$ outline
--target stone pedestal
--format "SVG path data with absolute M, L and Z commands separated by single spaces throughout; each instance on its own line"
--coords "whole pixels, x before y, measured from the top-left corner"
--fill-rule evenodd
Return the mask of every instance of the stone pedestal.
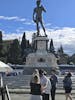
M 37 68 L 38 69 L 43 68 L 41 69 L 45 69 L 49 74 L 50 70 L 54 69 L 57 70 L 58 69 L 57 60 L 54 54 L 48 52 L 48 41 L 49 41 L 47 37 L 45 36 L 36 36 L 33 40 L 34 43 L 35 41 L 36 52 L 35 53 L 31 53 L 27 56 L 26 61 L 25 70 L 23 71 L 27 70 L 26 73 L 31 74 L 34 68 L 35 70 Z
M 36 50 L 37 51 L 43 52 L 44 50 L 46 52 L 48 49 L 48 43 L 49 39 L 45 36 L 39 36 L 34 38 L 33 37 L 33 42 L 35 42 Z

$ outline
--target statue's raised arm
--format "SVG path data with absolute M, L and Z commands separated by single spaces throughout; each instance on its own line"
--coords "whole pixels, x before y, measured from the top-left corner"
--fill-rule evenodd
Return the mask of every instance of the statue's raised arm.
M 45 7 L 44 9 L 43 5 L 41 5 L 42 10 L 45 12 L 46 12 Z

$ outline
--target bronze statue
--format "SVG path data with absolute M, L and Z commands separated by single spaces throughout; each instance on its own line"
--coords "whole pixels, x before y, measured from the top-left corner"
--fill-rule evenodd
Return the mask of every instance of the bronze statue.
M 39 23 L 40 23 L 43 29 L 45 36 L 47 36 L 46 33 L 42 20 L 42 11 L 46 12 L 45 8 L 41 5 L 40 6 L 41 1 L 39 0 L 36 1 L 37 6 L 38 7 L 34 8 L 33 17 L 33 21 L 36 23 L 37 27 L 37 36 L 39 36 Z

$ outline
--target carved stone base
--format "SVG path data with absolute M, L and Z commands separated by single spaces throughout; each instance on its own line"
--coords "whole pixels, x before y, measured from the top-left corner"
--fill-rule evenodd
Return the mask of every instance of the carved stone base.
M 41 68 L 45 69 L 48 73 L 49 75 L 52 68 L 53 69 L 58 70 L 57 59 L 53 53 L 49 53 L 48 50 L 48 38 L 45 36 L 37 36 L 33 38 L 33 42 L 37 43 L 36 44 L 36 52 L 34 53 L 30 53 L 26 58 L 26 64 L 24 70 L 24 74 L 32 74 L 34 69 L 36 69 L 37 67 L 37 69 Z

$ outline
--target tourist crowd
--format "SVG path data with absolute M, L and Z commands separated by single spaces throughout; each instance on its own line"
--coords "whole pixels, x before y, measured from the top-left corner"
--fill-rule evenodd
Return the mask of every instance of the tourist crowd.
M 30 82 L 30 88 L 31 92 L 30 93 L 31 95 L 30 100 L 50 100 L 51 97 L 51 100 L 55 100 L 56 89 L 57 87 L 58 82 L 58 78 L 55 73 L 55 70 L 52 70 L 50 77 L 47 77 L 47 72 L 43 71 L 45 70 L 39 69 L 41 70 L 35 69 L 32 75 Z M 64 77 L 63 82 L 63 87 L 65 91 L 66 100 L 68 100 L 68 98 L 71 100 L 72 100 L 71 94 L 72 86 L 71 73 L 70 72 Z

